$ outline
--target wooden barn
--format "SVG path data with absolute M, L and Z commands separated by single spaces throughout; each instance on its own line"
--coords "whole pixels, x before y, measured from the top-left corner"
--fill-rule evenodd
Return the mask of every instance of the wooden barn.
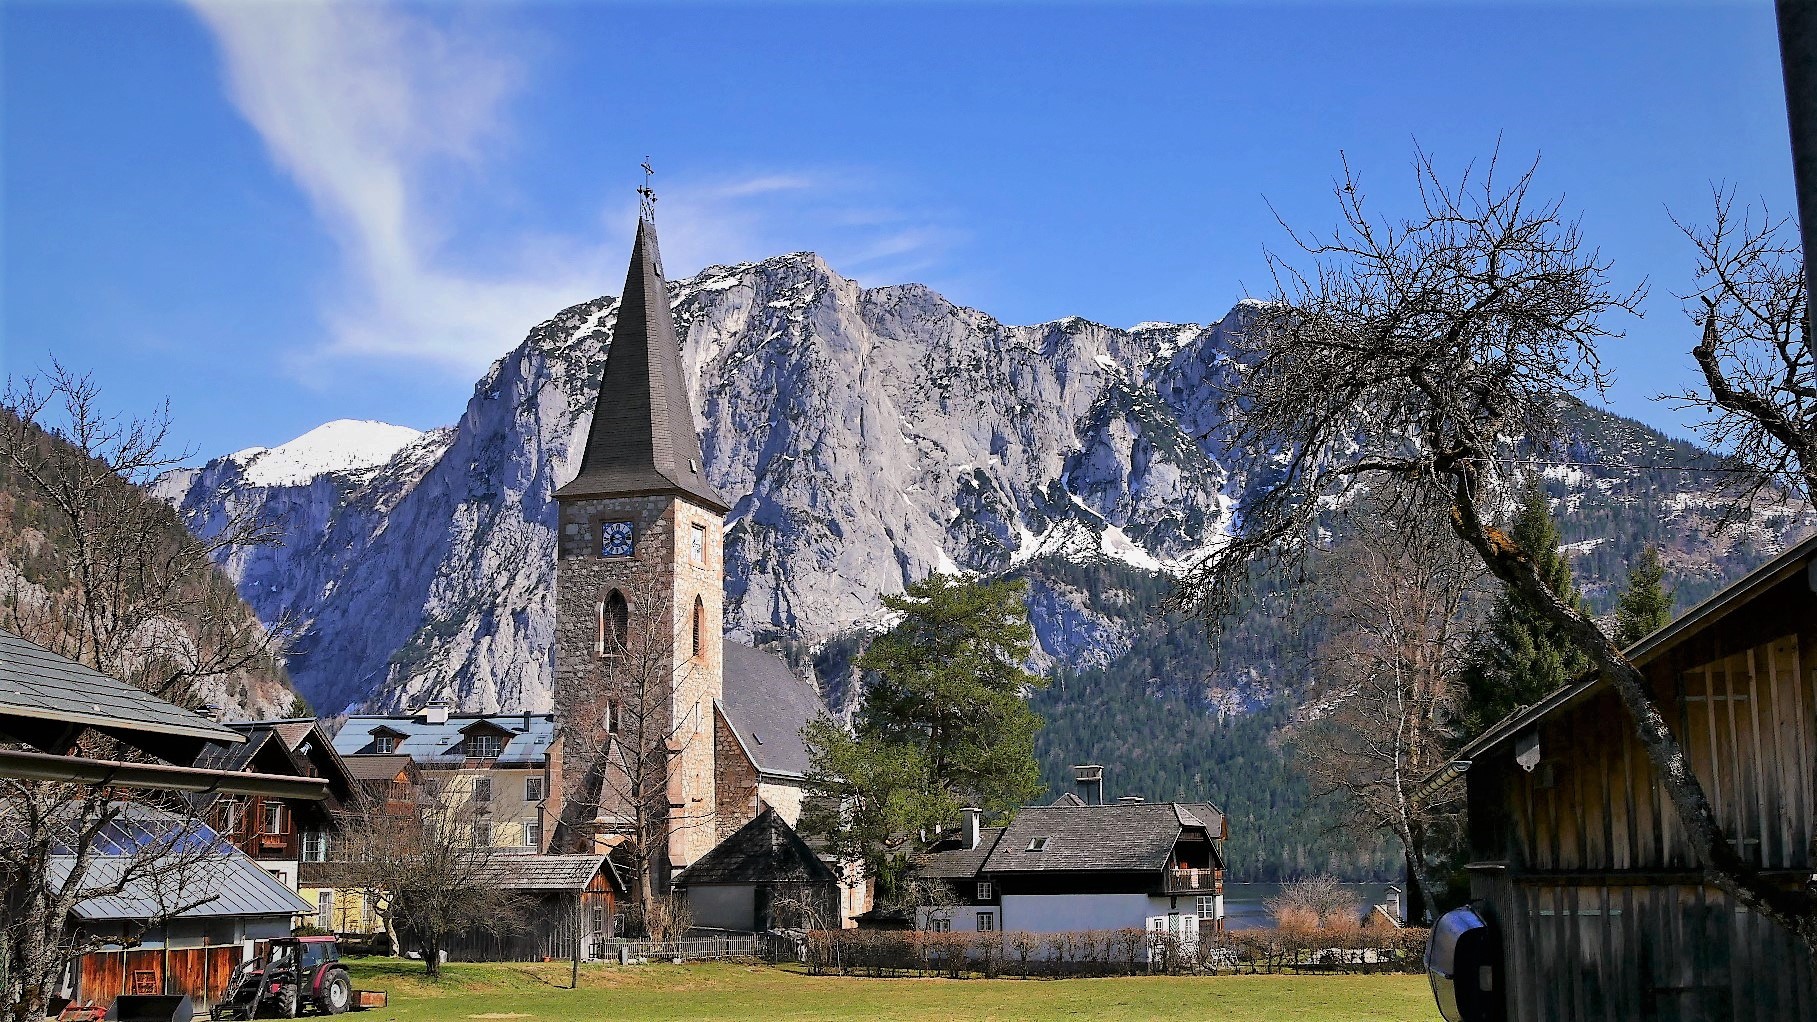
M 494 885 L 514 895 L 516 913 L 510 924 L 495 932 L 470 932 L 446 943 L 445 949 L 452 960 L 529 962 L 547 960 L 593 960 L 605 954 L 604 941 L 617 935 L 619 903 L 626 890 L 613 865 L 606 855 L 499 855 L 486 867 Z M 410 934 L 404 934 L 406 948 L 414 943 Z
M 1434 782 L 1467 784 L 1472 906 L 1482 921 L 1480 946 L 1462 952 L 1456 974 L 1459 990 L 1448 990 L 1442 974 L 1433 978 L 1443 1008 L 1449 993 L 1465 1003 L 1449 1016 L 1539 1022 L 1558 1019 L 1781 1020 L 1817 1018 L 1817 981 L 1809 958 L 1785 929 L 1747 910 L 1706 881 L 1617 696 L 1600 677 L 1589 677 L 1504 720 L 1464 748 Z M 1738 852 L 1771 879 L 1789 886 L 1810 882 L 1817 853 L 1817 673 L 1817 538 L 1793 548 L 1630 649 Z M 1441 935 L 1465 917 L 1462 909 L 1440 924 Z

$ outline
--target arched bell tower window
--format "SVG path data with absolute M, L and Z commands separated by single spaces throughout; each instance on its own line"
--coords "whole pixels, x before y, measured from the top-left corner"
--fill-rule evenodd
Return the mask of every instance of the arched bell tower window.
M 624 649 L 627 641 L 629 614 L 628 603 L 621 591 L 613 588 L 599 607 L 599 624 L 598 652 L 602 655 L 620 652 Z
M 697 596 L 693 609 L 692 620 L 692 655 L 697 658 L 703 654 L 704 646 L 705 620 L 706 615 L 703 600 Z

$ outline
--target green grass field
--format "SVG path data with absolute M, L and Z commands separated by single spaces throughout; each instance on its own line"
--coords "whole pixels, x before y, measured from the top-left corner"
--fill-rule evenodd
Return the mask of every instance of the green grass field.
M 450 964 L 440 985 L 425 981 L 420 963 L 358 958 L 351 963 L 356 986 L 389 991 L 390 1007 L 364 1012 L 359 1022 L 632 1022 L 673 1019 L 778 1020 L 998 1020 L 1211 1018 L 1224 1022 L 1303 1020 L 1390 1022 L 1438 1019 L 1425 978 L 1405 975 L 1164 977 L 1052 980 L 869 979 L 814 976 L 787 968 L 715 963 L 629 967 L 584 966 L 578 991 L 566 989 L 570 968 L 564 963 L 525 965 Z

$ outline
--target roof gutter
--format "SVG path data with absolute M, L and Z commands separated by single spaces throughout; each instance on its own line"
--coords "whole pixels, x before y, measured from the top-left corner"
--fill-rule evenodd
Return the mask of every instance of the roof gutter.
M 227 793 L 322 801 L 329 797 L 328 780 L 258 773 L 83 758 L 13 750 L 0 750 L 0 777 L 185 792 Z

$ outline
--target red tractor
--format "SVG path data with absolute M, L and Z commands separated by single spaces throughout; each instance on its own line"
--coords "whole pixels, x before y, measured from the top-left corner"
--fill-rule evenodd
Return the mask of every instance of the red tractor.
M 340 1014 L 352 1006 L 353 990 L 349 973 L 339 959 L 337 938 L 332 935 L 273 939 L 264 956 L 252 958 L 235 969 L 222 1000 L 210 1011 L 215 1022 L 230 1019 L 295 1018 L 311 1007 L 324 1014 Z

